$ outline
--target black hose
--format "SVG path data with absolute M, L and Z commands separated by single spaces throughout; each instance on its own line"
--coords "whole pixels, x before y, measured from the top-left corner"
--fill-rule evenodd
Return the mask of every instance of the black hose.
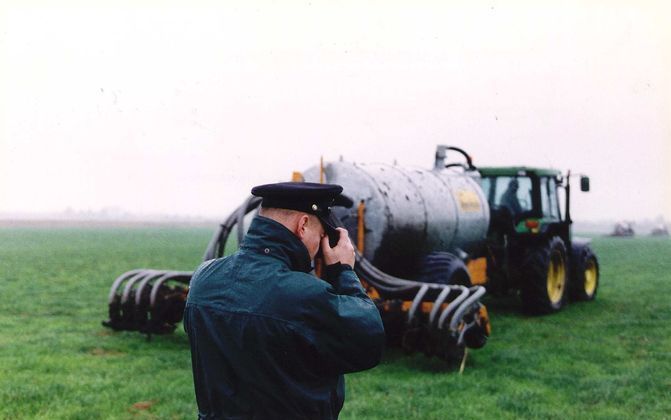
M 452 150 L 457 152 L 463 155 L 467 161 L 469 171 L 470 170 L 476 170 L 476 167 L 472 164 L 472 159 L 469 154 L 462 149 L 457 147 L 452 146 L 448 146 L 447 148 L 446 146 L 446 150 Z
M 213 236 L 204 254 L 203 261 L 212 259 L 222 257 L 225 251 L 225 246 L 234 225 L 238 224 L 238 243 L 241 243 L 244 232 L 243 226 L 241 221 L 246 214 L 257 208 L 260 204 L 262 199 L 259 197 L 250 196 L 244 203 L 234 210 L 220 226 Z

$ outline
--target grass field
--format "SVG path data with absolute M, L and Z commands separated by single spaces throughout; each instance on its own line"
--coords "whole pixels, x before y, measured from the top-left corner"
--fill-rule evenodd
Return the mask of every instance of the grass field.
M 372 370 L 347 376 L 347 398 L 341 418 L 512 418 L 671 418 L 671 240 L 651 238 L 618 239 L 597 237 L 593 243 L 601 262 L 601 285 L 596 302 L 572 304 L 557 315 L 531 318 L 518 313 L 514 297 L 488 301 L 494 331 L 486 348 L 470 353 L 463 375 L 447 370 L 439 360 L 388 350 L 381 365 Z M 180 327 L 174 335 L 153 338 L 151 343 L 137 333 L 113 333 L 99 324 L 106 316 L 107 293 L 114 277 L 127 270 L 140 267 L 191 270 L 198 264 L 211 233 L 210 229 L 190 228 L 76 229 L 2 228 L 0 236 L 0 418 L 194 418 L 196 412 L 187 339 Z

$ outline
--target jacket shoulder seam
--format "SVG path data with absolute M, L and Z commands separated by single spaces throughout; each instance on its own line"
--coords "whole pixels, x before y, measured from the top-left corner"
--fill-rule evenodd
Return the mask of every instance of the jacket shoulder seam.
M 186 306 L 191 306 L 209 309 L 224 313 L 242 316 L 261 318 L 269 319 L 287 324 L 293 327 L 301 327 L 296 322 L 281 318 L 266 314 L 262 314 L 253 312 L 241 311 L 233 310 L 229 310 L 218 307 L 215 305 L 195 303 L 196 302 L 189 302 Z

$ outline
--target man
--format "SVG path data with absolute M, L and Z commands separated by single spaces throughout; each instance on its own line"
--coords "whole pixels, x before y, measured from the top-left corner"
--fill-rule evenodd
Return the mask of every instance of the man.
M 337 418 L 344 402 L 344 374 L 371 368 L 379 362 L 384 341 L 384 332 L 379 313 L 363 289 L 352 269 L 355 261 L 354 250 L 345 229 L 335 227 L 329 207 L 346 203 L 338 185 L 303 183 L 280 183 L 258 186 L 252 189 L 252 194 L 263 197 L 262 208 L 251 224 L 239 251 L 228 257 L 205 262 L 194 273 L 184 314 L 184 325 L 190 339 L 195 389 L 200 419 L 239 418 L 278 419 Z M 310 274 L 312 261 L 321 249 L 328 283 Z M 337 244 L 331 248 L 327 233 L 337 238 Z
M 519 187 L 519 183 L 517 179 L 513 178 L 509 183 L 507 189 L 501 197 L 501 205 L 507 207 L 511 212 L 514 216 L 523 212 L 517 196 L 517 192 Z

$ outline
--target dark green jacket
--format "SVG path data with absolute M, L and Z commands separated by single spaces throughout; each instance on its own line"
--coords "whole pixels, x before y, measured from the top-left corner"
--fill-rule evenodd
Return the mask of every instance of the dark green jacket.
M 207 261 L 198 268 L 192 279 L 184 317 L 184 326 L 190 340 L 195 388 L 200 418 L 255 418 L 266 419 L 337 418 L 344 401 L 344 374 L 371 368 L 379 362 L 384 342 L 384 331 L 378 310 L 362 288 L 355 273 L 346 266 L 335 265 L 330 267 L 330 284 L 308 273 L 311 269 L 308 251 L 299 239 L 282 225 L 270 219 L 258 216 L 254 219 L 239 252 L 225 258 Z

